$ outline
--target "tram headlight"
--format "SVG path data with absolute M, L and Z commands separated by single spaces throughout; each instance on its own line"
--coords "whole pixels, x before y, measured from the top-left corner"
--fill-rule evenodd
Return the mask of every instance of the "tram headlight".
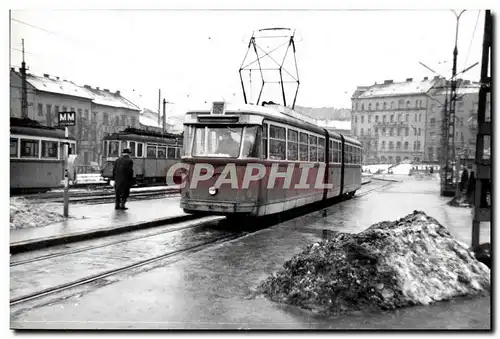
M 208 193 L 213 196 L 216 195 L 218 190 L 216 189 L 218 188 L 216 188 L 212 186 L 212 188 L 211 186 L 208 190 Z

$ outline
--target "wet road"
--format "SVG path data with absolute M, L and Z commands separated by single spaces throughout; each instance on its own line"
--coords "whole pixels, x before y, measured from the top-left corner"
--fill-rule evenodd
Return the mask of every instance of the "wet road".
M 323 230 L 351 232 L 359 232 L 377 221 L 398 219 L 418 208 L 447 226 L 459 240 L 470 242 L 470 223 L 467 217 L 471 210 L 445 207 L 446 200 L 439 197 L 439 182 L 408 180 L 383 189 L 280 224 L 254 233 L 245 237 L 196 253 L 136 275 L 124 274 L 107 285 L 89 287 L 85 293 L 62 300 L 53 300 L 50 304 L 11 309 L 11 326 L 17 328 L 195 328 L 311 329 L 316 328 L 347 329 L 371 328 L 398 329 L 410 328 L 419 329 L 470 328 L 485 329 L 490 327 L 490 297 L 456 300 L 423 307 L 416 307 L 390 312 L 323 318 L 295 308 L 271 302 L 254 292 L 259 283 L 280 268 L 285 261 L 308 245 L 321 239 Z M 363 187 L 359 192 L 370 189 L 369 184 Z M 483 232 L 482 237 L 490 236 L 488 232 Z

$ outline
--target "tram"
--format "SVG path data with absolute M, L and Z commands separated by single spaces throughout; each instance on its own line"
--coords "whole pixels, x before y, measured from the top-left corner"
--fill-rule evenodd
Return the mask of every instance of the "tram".
M 327 130 L 316 125 L 314 120 L 301 115 L 283 106 L 269 105 L 264 106 L 245 104 L 238 105 L 225 102 L 216 102 L 209 106 L 187 112 L 184 126 L 184 155 L 181 161 L 184 165 L 183 182 L 181 190 L 181 206 L 186 213 L 205 213 L 224 215 L 240 215 L 261 216 L 283 212 L 287 210 L 337 197 L 352 197 L 361 186 L 361 170 L 362 146 L 357 140 Z
M 64 146 L 66 142 L 70 145 L 69 154 L 76 154 L 76 141 L 73 137 L 65 138 L 65 133 L 63 129 L 44 126 L 33 120 L 27 118 L 23 119 L 10 117 L 10 189 L 11 193 L 43 192 L 55 188 L 61 187 L 64 176 Z
M 102 177 L 109 182 L 112 180 L 114 164 L 115 160 L 121 155 L 123 149 L 128 148 L 131 150 L 131 157 L 134 162 L 134 173 L 135 183 L 139 185 L 165 184 L 167 173 L 171 166 L 180 162 L 182 143 L 182 135 L 167 133 L 160 133 L 132 128 L 126 128 L 125 130 L 105 136 L 103 139 L 103 167 L 101 171 Z

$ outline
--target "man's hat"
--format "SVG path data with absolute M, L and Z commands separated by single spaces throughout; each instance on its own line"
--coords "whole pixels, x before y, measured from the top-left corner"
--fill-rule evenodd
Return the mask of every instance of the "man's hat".
M 122 153 L 125 154 L 131 154 L 131 153 L 130 149 L 126 148 L 124 149 L 123 149 Z

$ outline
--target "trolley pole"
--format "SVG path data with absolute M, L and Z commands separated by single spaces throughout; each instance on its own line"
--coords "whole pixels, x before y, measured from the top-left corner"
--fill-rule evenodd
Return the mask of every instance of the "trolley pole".
M 68 165 L 69 143 L 67 142 L 65 143 L 64 152 L 64 204 L 63 213 L 66 218 L 69 216 L 69 180 Z M 69 136 L 68 127 L 65 127 L 65 139 L 67 140 Z

